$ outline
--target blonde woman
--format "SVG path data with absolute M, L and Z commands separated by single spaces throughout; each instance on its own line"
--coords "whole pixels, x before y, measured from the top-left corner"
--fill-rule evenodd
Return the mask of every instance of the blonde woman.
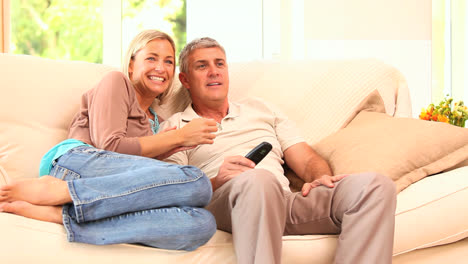
M 80 110 L 70 124 L 68 139 L 53 147 L 42 159 L 40 169 L 40 178 L 13 182 L 0 188 L 0 211 L 16 214 L 35 219 L 63 224 L 67 232 L 69 241 L 96 244 L 137 243 L 159 248 L 193 250 L 207 242 L 216 230 L 215 219 L 203 207 L 209 203 L 212 193 L 210 181 L 197 167 L 173 165 L 159 161 L 154 157 L 163 157 L 180 150 L 192 148 L 200 144 L 213 144 L 216 121 L 198 118 L 180 130 L 171 129 L 158 133 L 159 118 L 151 106 L 156 98 L 162 102 L 169 93 L 175 70 L 175 46 L 171 36 L 156 30 L 146 30 L 137 35 L 131 43 L 125 58 L 122 72 L 110 72 L 93 88 L 83 95 Z

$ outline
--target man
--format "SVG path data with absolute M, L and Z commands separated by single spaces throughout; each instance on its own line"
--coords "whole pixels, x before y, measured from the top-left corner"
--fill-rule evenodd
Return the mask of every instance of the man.
M 166 161 L 197 166 L 210 177 L 214 193 L 211 203 L 206 208 L 214 214 L 219 229 L 232 232 L 238 263 L 281 263 L 282 235 L 317 234 L 340 234 L 335 259 L 335 263 L 391 263 L 394 227 L 394 215 L 396 203 L 395 185 L 386 177 L 372 173 L 334 176 L 328 164 L 300 136 L 294 124 L 273 106 L 258 99 L 249 99 L 236 103 L 228 101 L 229 77 L 224 48 L 211 38 L 195 39 L 185 47 L 180 56 L 180 81 L 190 94 L 193 103 L 184 111 L 169 118 L 162 128 L 177 126 L 182 127 L 192 119 L 202 117 L 216 120 L 218 127 L 213 145 L 202 145 L 190 150 L 175 153 Z M 263 140 L 273 144 L 273 150 L 257 165 L 243 156 Z M 300 193 L 291 193 L 281 165 L 285 162 L 305 183 Z

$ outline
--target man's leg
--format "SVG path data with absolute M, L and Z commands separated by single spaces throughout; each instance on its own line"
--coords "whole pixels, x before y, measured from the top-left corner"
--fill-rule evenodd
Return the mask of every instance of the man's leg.
M 211 203 L 206 208 L 215 216 L 218 229 L 232 233 L 238 263 L 281 263 L 282 238 L 285 221 L 285 201 L 282 188 L 273 174 L 265 170 L 259 169 L 253 169 L 239 175 L 225 184 L 214 192 Z
M 372 173 L 364 173 L 347 176 L 336 184 L 334 188 L 329 188 L 322 186 L 312 189 L 307 197 L 302 197 L 301 193 L 290 194 L 287 199 L 287 216 L 285 234 L 327 234 L 340 233 L 335 259 L 335 263 L 391 263 L 392 255 L 394 231 L 394 216 L 396 204 L 396 192 L 394 183 L 383 175 Z

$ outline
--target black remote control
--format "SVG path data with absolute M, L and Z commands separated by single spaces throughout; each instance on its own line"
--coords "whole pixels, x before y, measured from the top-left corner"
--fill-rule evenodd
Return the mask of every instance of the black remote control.
M 271 151 L 272 147 L 272 146 L 270 143 L 266 142 L 262 142 L 248 153 L 245 157 L 251 160 L 256 164 L 257 164 Z

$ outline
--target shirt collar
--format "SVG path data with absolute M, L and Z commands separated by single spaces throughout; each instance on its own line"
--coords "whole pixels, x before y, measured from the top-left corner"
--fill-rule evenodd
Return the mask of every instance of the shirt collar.
M 189 122 L 193 119 L 197 118 L 201 118 L 194 110 L 192 106 L 192 104 L 190 104 L 181 115 L 181 120 L 185 122 Z M 240 108 L 239 104 L 229 101 L 229 107 L 228 114 L 222 119 L 234 118 L 239 116 L 240 112 Z

